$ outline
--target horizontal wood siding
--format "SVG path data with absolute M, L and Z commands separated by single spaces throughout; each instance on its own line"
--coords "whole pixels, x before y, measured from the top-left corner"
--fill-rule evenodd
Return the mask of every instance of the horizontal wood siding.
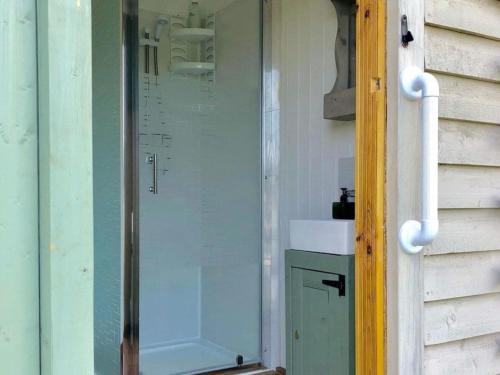
M 451 298 L 477 295 L 495 292 L 500 292 L 500 251 L 488 251 L 477 253 L 465 253 L 430 256 L 425 257 L 424 264 L 425 270 L 424 297 L 426 301 L 430 301 Z M 498 314 L 500 317 L 500 310 Z
M 497 83 L 480 81 L 473 79 L 458 77 L 436 73 L 435 75 L 439 82 L 440 88 L 439 114 L 441 118 L 496 124 L 500 124 L 500 113 L 498 109 L 500 100 L 500 85 Z
M 496 293 L 485 295 L 451 299 L 447 300 L 428 302 L 424 311 L 425 333 L 424 337 L 426 345 L 430 345 L 459 340 L 500 332 L 500 294 Z
M 439 345 L 430 346 L 426 348 L 425 355 L 424 371 L 426 375 L 441 375 L 445 374 L 462 375 L 475 375 L 496 374 L 500 374 L 500 358 L 498 344 L 500 341 L 500 333 L 460 341 L 456 341 Z
M 439 211 L 440 228 L 439 235 L 432 244 L 424 249 L 425 255 L 430 255 L 471 252 L 493 250 L 500 250 L 500 232 L 499 228 L 500 218 L 500 209 L 452 209 Z
M 439 171 L 439 208 L 500 208 L 500 168 L 492 167 L 479 167 L 456 165 L 441 165 Z
M 438 238 L 424 252 L 424 368 L 425 375 L 457 374 L 500 374 L 500 71 L 500 0 L 425 0 L 425 68 L 436 76 L 440 84 L 439 135 L 439 206 L 440 232 Z
M 483 80 L 500 81 L 500 63 L 498 59 L 500 52 L 500 43 L 497 41 L 483 38 L 478 36 L 465 34 L 443 29 L 436 27 L 427 27 L 425 31 L 425 58 L 427 70 L 443 72 Z
M 498 4 L 498 0 L 425 0 L 425 19 L 427 25 L 435 25 L 444 28 L 465 33 L 473 34 L 492 39 L 500 40 L 500 11 Z
M 485 124 L 452 120 L 446 120 L 442 119 L 439 123 L 439 136 L 440 140 L 439 159 L 440 163 L 451 164 L 493 166 L 500 167 L 500 126 L 496 125 Z

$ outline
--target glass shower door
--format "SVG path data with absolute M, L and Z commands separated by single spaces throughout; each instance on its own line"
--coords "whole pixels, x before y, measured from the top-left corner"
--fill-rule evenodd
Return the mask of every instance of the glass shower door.
M 192 374 L 260 362 L 261 348 L 261 18 L 261 2 L 256 0 L 216 1 L 208 0 L 197 5 L 188 1 L 157 1 L 139 0 L 139 122 L 138 126 L 139 254 L 139 321 L 140 371 L 144 375 Z

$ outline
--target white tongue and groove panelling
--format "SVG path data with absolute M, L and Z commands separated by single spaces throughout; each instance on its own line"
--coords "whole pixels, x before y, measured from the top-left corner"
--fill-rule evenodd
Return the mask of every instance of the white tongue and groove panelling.
M 500 2 L 493 0 L 425 0 L 425 69 L 436 75 L 441 87 L 439 135 L 439 215 L 441 228 L 439 236 L 433 244 L 425 249 L 424 266 L 424 331 L 425 353 L 424 371 L 425 375 L 450 374 L 500 374 L 500 368 L 500 215 Z

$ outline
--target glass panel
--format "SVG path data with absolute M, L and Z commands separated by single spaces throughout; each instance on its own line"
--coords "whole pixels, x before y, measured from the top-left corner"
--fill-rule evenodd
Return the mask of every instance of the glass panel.
M 140 0 L 139 5 L 139 37 L 142 41 L 139 50 L 139 132 L 140 252 L 140 368 L 142 375 L 188 374 L 260 362 L 261 322 L 261 117 L 260 99 L 261 81 L 261 2 L 256 0 L 209 0 L 202 2 Z M 157 50 L 152 42 L 157 34 L 160 40 Z

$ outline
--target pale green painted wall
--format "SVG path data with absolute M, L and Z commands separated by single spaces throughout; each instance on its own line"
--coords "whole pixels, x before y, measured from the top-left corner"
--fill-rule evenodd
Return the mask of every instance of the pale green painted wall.
M 38 262 L 38 227 L 37 214 L 38 210 L 37 145 L 36 21 L 36 0 L 0 0 L 0 159 L 2 163 L 0 170 L 0 344 L 0 355 L 1 373 L 29 375 L 39 374 Z
M 39 145 L 40 185 L 40 290 L 42 375 L 93 375 L 93 197 L 92 174 L 92 101 L 91 40 L 91 0 L 38 0 Z
M 93 191 L 92 150 L 92 87 L 91 0 L 0 0 L 0 107 L 0 182 L 0 302 L 0 361 L 3 373 L 26 375 L 88 375 L 94 373 L 93 330 Z M 119 56 L 119 40 L 115 37 L 112 41 Z M 103 36 L 110 35 L 103 29 Z

